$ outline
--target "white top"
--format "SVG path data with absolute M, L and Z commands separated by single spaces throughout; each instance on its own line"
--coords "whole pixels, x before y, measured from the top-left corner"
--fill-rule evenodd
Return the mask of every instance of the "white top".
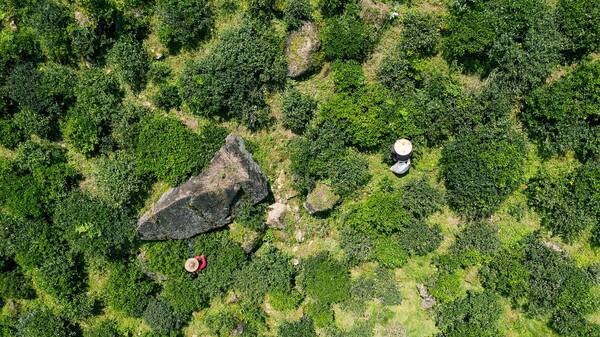
M 185 266 L 186 271 L 191 272 L 189 273 L 197 271 L 199 267 L 199 261 L 195 258 L 191 258 L 187 260 L 186 259 Z
M 398 139 L 394 144 L 393 148 L 396 153 L 403 156 L 408 155 L 412 152 L 412 144 L 409 140 L 405 139 Z

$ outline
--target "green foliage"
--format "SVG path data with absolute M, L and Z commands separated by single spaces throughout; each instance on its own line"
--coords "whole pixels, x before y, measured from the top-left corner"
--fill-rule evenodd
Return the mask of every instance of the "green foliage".
M 440 271 L 435 276 L 430 282 L 428 286 L 428 290 L 432 296 L 442 303 L 449 303 L 459 298 L 464 294 L 464 290 L 462 284 L 462 280 L 456 272 Z
M 352 0 L 318 0 L 318 8 L 321 13 L 324 17 L 331 17 L 340 14 L 344 11 L 345 6 L 353 2 Z
M 58 3 L 47 1 L 40 1 L 35 11 L 31 18 L 31 23 L 38 37 L 42 51 L 49 60 L 63 63 L 71 60 L 71 43 L 68 32 L 68 26 L 73 25 L 73 20 L 70 15 L 68 7 Z
M 343 61 L 337 61 L 333 62 L 332 69 L 335 88 L 336 92 L 353 92 L 365 87 L 366 79 L 361 64 L 357 61 L 353 60 Z
M 457 236 L 456 240 L 450 248 L 451 260 L 451 264 L 461 267 L 467 267 L 487 262 L 500 249 L 500 241 L 498 235 L 498 229 L 493 225 L 486 222 L 476 222 L 467 224 Z
M 495 291 L 504 296 L 511 298 L 517 303 L 522 301 L 525 297 L 528 284 L 529 273 L 524 264 L 524 251 L 519 247 L 511 247 L 511 249 L 504 249 L 496 254 L 492 260 L 488 264 L 483 266 L 479 272 L 479 276 L 484 287 Z
M 367 159 L 361 156 L 355 150 L 349 149 L 344 156 L 339 158 L 331 163 L 329 176 L 332 186 L 337 194 L 344 197 L 354 195 L 364 186 L 370 181 L 372 176 L 369 172 L 369 165 Z
M 136 40 L 131 36 L 124 36 L 119 39 L 112 47 L 108 53 L 107 57 L 107 61 L 112 67 L 116 76 L 124 83 L 130 86 L 135 92 L 139 92 L 143 87 L 145 83 L 146 77 L 149 67 L 148 55 L 140 42 Z
M 172 108 L 176 108 L 180 106 L 182 101 L 180 95 L 179 89 L 176 85 L 172 84 L 163 84 L 158 86 L 158 91 L 152 98 L 153 102 L 156 106 L 160 108 L 168 111 Z
M 600 147 L 600 141 L 598 129 L 599 110 L 600 102 L 598 98 L 600 91 L 600 61 L 592 62 L 584 60 L 571 72 L 562 78 L 548 85 L 539 88 L 531 93 L 520 116 L 524 123 L 531 138 L 536 141 L 542 154 L 546 156 L 563 154 L 570 150 L 575 151 L 579 157 L 584 159 L 598 156 Z
M 402 207 L 410 212 L 415 219 L 425 219 L 437 212 L 440 211 L 445 202 L 444 196 L 441 191 L 432 186 L 426 178 L 424 177 L 418 179 L 412 180 L 403 187 L 403 195 L 400 201 L 401 207 Z
M 275 10 L 276 0 L 248 0 L 248 12 L 251 17 L 257 18 L 260 20 L 270 20 L 273 16 Z
M 283 121 L 283 126 L 298 134 L 302 134 L 312 118 L 317 105 L 316 103 L 309 95 L 303 94 L 294 88 L 287 88 L 282 97 Z
M 406 263 L 408 258 L 407 253 L 397 240 L 392 237 L 383 236 L 378 238 L 377 238 L 373 244 L 374 248 L 371 254 L 372 258 L 376 261 L 382 266 L 386 268 L 400 268 Z
M 158 0 L 156 11 L 158 15 L 159 21 L 157 29 L 159 37 L 162 43 L 172 50 L 177 50 L 182 47 L 187 48 L 193 48 L 202 40 L 208 36 L 213 26 L 213 12 L 209 1 L 203 0 Z
M 150 110 L 139 105 L 128 103 L 122 107 L 117 115 L 113 115 L 111 122 L 111 135 L 110 133 L 111 142 L 115 144 L 119 149 L 134 150 L 140 129 L 138 123 L 147 116 L 151 114 Z
M 243 226 L 248 229 L 259 232 L 263 231 L 265 227 L 265 222 L 267 207 L 266 203 L 262 203 L 255 205 L 251 202 L 243 202 L 240 207 L 236 216 L 236 221 Z
M 437 311 L 437 325 L 445 336 L 457 336 L 465 337 L 469 336 L 476 337 L 491 337 L 500 335 L 497 323 L 502 311 L 498 296 L 490 292 L 477 293 L 473 292 L 468 292 L 467 296 L 449 303 L 441 305 Z
M 507 126 L 491 126 L 481 127 L 470 132 L 465 131 L 461 136 L 445 146 L 442 152 L 441 167 L 446 187 L 450 207 L 455 211 L 468 218 L 482 218 L 493 214 L 501 203 L 511 193 L 515 190 L 521 181 L 523 173 L 523 155 L 525 151 L 525 146 L 523 138 L 519 133 Z
M 145 322 L 156 332 L 164 335 L 175 329 L 176 325 L 176 319 L 171 308 L 168 303 L 162 300 L 152 299 L 148 304 L 144 312 L 143 317 Z
M 0 255 L 0 299 L 29 299 L 35 297 L 35 291 L 32 286 L 31 279 L 27 276 L 23 274 L 23 270 L 13 261 L 9 259 L 3 259 Z
M 354 205 L 351 209 L 345 221 L 346 224 L 361 231 L 374 234 L 379 233 L 387 235 L 396 232 L 409 225 L 412 219 L 408 211 L 400 205 L 401 195 L 397 193 L 393 194 L 380 192 L 371 196 L 363 201 Z
M 116 206 L 133 206 L 137 205 L 143 200 L 145 185 L 136 168 L 136 161 L 135 157 L 128 153 L 123 151 L 119 151 L 106 156 L 101 157 L 96 160 L 92 173 L 92 177 L 95 183 L 97 195 L 105 202 Z
M 568 40 L 565 50 L 575 54 L 583 54 L 600 49 L 600 23 L 593 18 L 600 17 L 600 3 L 596 0 L 585 0 L 581 1 L 571 0 L 559 0 L 557 6 L 558 19 L 561 30 Z
M 280 311 L 284 311 L 293 310 L 297 308 L 300 303 L 303 299 L 302 294 L 297 291 L 293 290 L 288 293 L 283 291 L 279 291 L 269 292 L 268 297 L 270 305 L 276 310 Z
M 393 271 L 380 268 L 373 269 L 375 270 L 363 273 L 357 278 L 353 280 L 351 288 L 352 298 L 350 301 L 358 301 L 362 303 L 361 307 L 363 310 L 366 302 L 372 299 L 377 299 L 384 305 L 388 306 L 401 304 L 402 299 L 402 295 L 395 282 L 395 276 Z
M 105 289 L 106 303 L 111 307 L 130 316 L 141 317 L 147 305 L 152 294 L 157 291 L 157 285 L 147 278 L 136 263 L 122 263 L 118 262 L 111 265 L 108 278 Z
M 402 19 L 403 28 L 401 37 L 401 41 L 397 48 L 410 57 L 424 57 L 431 56 L 437 53 L 441 38 L 439 20 L 432 14 L 415 11 L 409 11 Z
M 339 262 L 335 260 L 327 253 L 321 253 L 317 255 L 309 258 L 304 263 L 303 270 L 302 285 L 306 293 L 315 300 L 324 303 L 335 303 L 343 301 L 348 297 L 350 288 L 350 276 L 346 267 Z
M 318 301 L 314 301 L 304 305 L 303 310 L 306 315 L 314 322 L 315 327 L 320 328 L 330 326 L 334 324 L 334 312 L 331 308 L 330 304 Z
M 371 51 L 373 44 L 373 32 L 372 28 L 353 13 L 347 13 L 341 16 L 331 18 L 327 20 L 321 36 L 322 42 L 322 47 L 326 58 L 330 60 L 341 59 L 351 59 L 360 61 L 365 59 Z
M 66 198 L 57 204 L 53 217 L 54 223 L 64 231 L 64 236 L 74 249 L 85 254 L 89 257 L 100 255 L 114 257 L 120 256 L 127 251 L 133 241 L 135 233 L 135 218 L 124 209 L 117 206 L 113 206 L 86 193 L 75 191 Z
M 117 337 L 124 336 L 117 330 L 117 322 L 109 319 L 105 319 L 95 324 L 90 328 L 83 332 L 83 337 Z
M 258 23 L 250 21 L 244 21 L 241 26 L 224 32 L 214 48 L 208 56 L 200 61 L 188 63 L 183 71 L 182 80 L 182 94 L 184 101 L 192 112 L 199 115 L 212 116 L 218 115 L 228 118 L 236 117 L 251 128 L 256 128 L 266 123 L 267 111 L 263 91 L 278 88 L 283 84 L 287 73 L 287 68 L 283 50 L 283 41 L 269 30 L 264 28 Z
M 305 21 L 312 21 L 312 10 L 311 5 L 309 0 L 285 0 L 284 4 L 283 13 L 284 17 L 283 18 L 287 26 L 287 29 L 291 31 L 300 28 Z
M 206 165 L 221 145 L 226 135 L 226 131 L 222 128 L 211 125 L 205 126 L 198 135 L 186 127 L 181 122 L 168 117 L 154 116 L 141 121 L 135 149 L 138 167 L 143 173 L 150 174 L 161 180 L 165 181 L 172 185 L 176 185 L 191 175 L 196 174 Z
M 66 337 L 77 336 L 77 327 L 56 316 L 47 308 L 40 308 L 26 313 L 20 317 L 17 327 L 17 336 L 22 337 Z
M 295 337 L 310 337 L 317 336 L 315 330 L 314 325 L 311 319 L 304 318 L 299 321 L 295 322 L 284 322 L 278 329 L 278 336 Z
M 174 277 L 183 273 L 182 265 L 189 256 L 189 246 L 185 241 L 179 240 L 170 240 L 166 241 L 162 241 L 147 243 L 142 248 L 148 269 L 153 272 L 170 277 Z
M 600 170 L 597 163 L 591 161 L 577 172 L 564 174 L 555 174 L 542 170 L 529 182 L 527 192 L 529 203 L 541 215 L 541 224 L 555 235 L 559 236 L 568 242 L 576 240 L 584 230 L 596 224 L 600 213 L 598 205 L 598 182 L 600 178 Z
M 496 68 L 507 82 L 507 87 L 519 93 L 541 83 L 559 61 L 562 38 L 558 31 L 554 13 L 549 4 L 543 0 L 518 1 L 514 0 L 493 0 L 473 3 L 457 2 L 453 7 L 448 21 L 447 34 L 444 44 L 445 48 L 444 53 L 449 60 L 458 60 L 470 70 L 476 70 L 484 73 Z
M 419 220 L 415 221 L 411 221 L 408 225 L 401 229 L 397 235 L 399 242 L 410 255 L 425 255 L 432 252 L 438 248 L 444 239 L 440 225 L 436 224 L 432 226 L 427 224 L 424 220 Z

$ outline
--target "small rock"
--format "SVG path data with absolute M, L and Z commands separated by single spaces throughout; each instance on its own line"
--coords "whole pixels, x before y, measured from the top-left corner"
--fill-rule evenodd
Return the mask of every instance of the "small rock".
M 420 296 L 422 300 L 421 307 L 424 309 L 429 309 L 433 307 L 436 303 L 436 301 L 434 297 L 429 293 L 425 285 L 418 283 L 417 282 L 416 286 Z
M 243 322 L 240 322 L 233 331 L 231 331 L 230 335 L 233 336 L 238 336 L 242 335 L 244 331 L 245 325 Z
M 298 243 L 302 243 L 304 240 L 304 235 L 303 231 L 298 229 L 297 231 L 296 229 L 295 236 L 296 240 Z
M 548 248 L 555 251 L 560 253 L 564 252 L 564 249 L 556 243 L 555 243 L 551 241 L 543 241 L 543 245 Z
M 288 211 L 288 208 L 286 204 L 276 203 L 269 206 L 269 210 L 266 223 L 270 228 L 279 229 L 284 229 L 286 226 L 285 221 L 285 217 Z
M 241 298 L 237 294 L 233 293 L 233 294 L 226 298 L 225 303 L 228 304 L 234 304 L 239 302 Z
M 385 22 L 390 18 L 390 6 L 386 4 L 379 1 L 373 0 L 361 0 L 360 2 L 361 10 L 360 17 L 365 21 L 369 23 L 378 27 L 382 27 Z
M 317 30 L 315 24 L 311 22 L 305 22 L 303 26 L 298 30 L 291 33 L 287 40 L 286 53 L 288 61 L 288 76 L 295 78 L 303 75 L 310 71 L 314 65 L 313 56 L 320 46 L 320 42 L 318 38 Z
M 294 258 L 292 259 L 292 263 L 294 266 L 298 266 L 300 264 L 300 260 L 298 258 Z
M 318 213 L 330 210 L 340 201 L 340 196 L 334 193 L 331 187 L 322 183 L 318 183 L 311 193 L 307 197 L 306 201 L 304 204 L 305 209 L 312 215 Z

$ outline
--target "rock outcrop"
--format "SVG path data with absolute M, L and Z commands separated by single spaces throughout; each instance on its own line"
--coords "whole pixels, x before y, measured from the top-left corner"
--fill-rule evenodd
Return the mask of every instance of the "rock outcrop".
M 191 178 L 183 184 L 164 193 L 156 203 L 138 221 L 138 234 L 142 240 L 185 239 L 229 224 L 232 220 L 241 203 L 245 201 L 255 204 L 266 198 L 270 193 L 267 179 L 250 154 L 245 148 L 243 140 L 237 136 L 229 135 L 224 144 L 211 161 L 208 167 L 199 175 Z
M 424 309 L 430 309 L 436 304 L 436 300 L 435 299 L 429 292 L 425 285 L 417 283 L 416 286 L 422 301 L 421 302 L 421 307 Z
M 275 203 L 270 205 L 266 223 L 270 228 L 279 229 L 285 229 L 286 226 L 285 221 L 286 214 L 288 213 L 288 205 L 281 203 Z
M 318 183 L 314 189 L 308 195 L 306 200 L 304 204 L 304 208 L 312 215 L 318 213 L 325 212 L 332 209 L 341 199 L 338 195 L 334 193 L 331 187 L 322 183 Z
M 305 22 L 303 26 L 298 30 L 291 33 L 287 41 L 286 53 L 288 61 L 288 76 L 294 78 L 302 76 L 312 69 L 314 62 L 313 58 L 314 54 L 320 47 L 320 43 L 315 24 L 311 22 Z

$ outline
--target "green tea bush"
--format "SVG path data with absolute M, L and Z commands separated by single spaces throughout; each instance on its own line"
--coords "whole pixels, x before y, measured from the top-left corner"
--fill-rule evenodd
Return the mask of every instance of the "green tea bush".
M 92 177 L 95 183 L 97 194 L 102 200 L 112 205 L 129 207 L 137 205 L 143 200 L 145 184 L 136 167 L 136 158 L 129 153 L 124 151 L 118 151 L 109 155 L 98 158 L 95 162 L 92 172 Z
M 581 1 L 569 0 L 559 0 L 557 6 L 557 12 L 558 20 L 562 32 L 566 37 L 568 41 L 565 46 L 567 51 L 576 55 L 579 55 L 600 49 L 600 23 L 593 18 L 600 17 L 600 3 L 596 0 L 585 0 Z
M 315 100 L 311 97 L 298 91 L 296 88 L 288 88 L 284 93 L 282 97 L 283 121 L 283 126 L 297 134 L 303 134 L 306 127 L 312 118 L 317 105 Z
M 271 19 L 275 13 L 276 0 L 248 0 L 248 12 L 251 17 L 266 21 Z
M 34 298 L 36 294 L 30 278 L 23 274 L 22 268 L 13 261 L 9 259 L 5 259 L 0 256 L 0 298 L 5 299 L 29 299 Z
M 162 300 L 156 299 L 152 299 L 148 304 L 144 312 L 143 316 L 144 320 L 152 329 L 154 331 L 163 335 L 167 334 L 172 331 L 175 330 L 177 322 L 172 310 L 168 303 Z
M 465 291 L 462 285 L 462 280 L 456 272 L 452 272 L 441 270 L 429 281 L 428 290 L 432 296 L 442 303 L 449 303 L 463 296 Z
M 183 99 L 189 109 L 195 114 L 207 116 L 222 116 L 228 118 L 236 118 L 242 121 L 250 128 L 256 128 L 265 124 L 268 118 L 267 109 L 263 94 L 264 90 L 276 89 L 283 85 L 287 74 L 287 67 L 283 51 L 284 43 L 278 36 L 258 23 L 251 21 L 244 21 L 239 27 L 228 30 L 222 34 L 216 45 L 207 57 L 196 62 L 191 62 L 186 65 L 181 78 L 182 85 L 181 89 Z
M 300 28 L 305 21 L 312 21 L 312 10 L 311 5 L 309 0 L 287 0 L 284 2 L 283 15 L 283 19 L 287 26 L 287 29 L 291 31 Z
M 371 254 L 372 258 L 385 268 L 400 268 L 408 261 L 408 254 L 405 250 L 395 238 L 383 236 L 376 239 L 373 244 L 374 249 Z
M 148 278 L 135 263 L 126 263 L 116 262 L 110 266 L 109 275 L 104 293 L 106 302 L 110 307 L 129 316 L 137 317 L 141 317 L 152 295 L 158 290 L 158 286 Z
M 62 63 L 66 63 L 72 59 L 70 38 L 68 32 L 68 27 L 74 23 L 68 7 L 58 3 L 44 1 L 39 3 L 31 19 L 31 23 L 38 37 L 38 41 L 45 56 L 50 60 Z
M 138 123 L 146 117 L 152 114 L 148 108 L 142 106 L 130 103 L 124 104 L 122 109 L 120 109 L 118 114 L 114 115 L 111 121 L 111 135 L 110 133 L 111 142 L 119 149 L 128 150 L 130 153 L 135 147 L 140 128 Z
M 299 321 L 295 322 L 284 322 L 278 329 L 278 335 L 282 336 L 297 337 L 310 337 L 317 336 L 312 320 L 309 318 L 304 318 Z
M 303 310 L 306 315 L 313 321 L 315 327 L 320 328 L 330 326 L 334 323 L 334 312 L 331 308 L 330 304 L 317 301 L 313 301 L 315 302 L 310 302 L 304 305 Z
M 354 205 L 345 219 L 345 223 L 350 226 L 361 231 L 374 234 L 380 233 L 388 235 L 392 233 L 396 232 L 409 225 L 412 219 L 408 211 L 402 207 L 400 203 L 401 197 L 399 194 L 380 193 L 371 196 L 365 200 Z
M 481 127 L 465 133 L 444 147 L 442 154 L 441 165 L 442 173 L 447 190 L 448 201 L 451 208 L 458 213 L 468 218 L 481 218 L 486 217 L 494 213 L 501 203 L 511 193 L 516 189 L 521 181 L 523 172 L 523 156 L 525 149 L 525 144 L 523 138 L 517 131 L 505 126 L 501 127 L 491 125 L 486 127 Z
M 88 194 L 76 190 L 58 204 L 53 216 L 54 223 L 64 231 L 64 236 L 76 251 L 84 253 L 89 257 L 100 255 L 111 257 L 118 257 L 125 253 L 130 247 L 133 241 L 135 233 L 135 217 L 126 210 L 118 206 L 113 206 Z
M 274 291 L 268 293 L 268 300 L 270 305 L 276 310 L 281 311 L 285 311 L 292 310 L 296 309 L 303 299 L 302 294 L 297 291 L 293 290 L 289 293 L 282 291 Z
M 182 264 L 189 256 L 189 246 L 185 241 L 179 240 L 169 240 L 167 241 L 160 241 L 147 243 L 143 245 L 141 249 L 147 266 L 150 271 L 169 277 L 176 277 L 183 273 Z
M 160 108 L 168 111 L 172 108 L 176 108 L 180 106 L 182 101 L 180 96 L 179 87 L 173 84 L 163 84 L 158 86 L 158 91 L 152 98 L 153 102 L 156 106 Z
M 113 69 L 116 76 L 124 83 L 130 86 L 134 92 L 138 92 L 144 87 L 149 67 L 149 57 L 142 44 L 131 36 L 123 36 L 114 44 L 108 53 L 107 57 L 107 61 Z
M 361 231 L 350 226 L 341 226 L 343 227 L 338 229 L 340 234 L 340 245 L 345 254 L 345 262 L 350 266 L 355 266 L 362 262 L 367 261 L 371 255 L 375 244 L 368 234 Z M 390 256 L 382 253 L 388 253 L 388 249 L 380 249 L 383 251 L 373 257 L 381 263 L 381 261 L 388 261 Z
M 404 227 L 396 234 L 400 243 L 409 254 L 414 255 L 425 255 L 434 251 L 439 247 L 443 240 L 443 236 L 441 227 L 438 223 L 432 226 L 427 224 L 424 220 L 413 220 Z
M 143 173 L 150 174 L 161 180 L 165 181 L 172 185 L 176 185 L 191 175 L 196 174 L 207 164 L 222 144 L 226 134 L 225 129 L 212 125 L 206 126 L 200 131 L 200 135 L 195 133 L 176 120 L 168 117 L 154 116 L 141 121 L 135 149 L 135 153 L 139 168 Z
M 72 337 L 77 336 L 79 330 L 77 326 L 61 318 L 56 316 L 47 308 L 40 308 L 27 312 L 21 316 L 17 325 L 17 336 L 30 337 Z
M 156 6 L 156 12 L 158 15 L 158 21 L 157 32 L 160 40 L 164 44 L 172 51 L 176 51 L 183 47 L 190 49 L 194 48 L 199 42 L 209 36 L 213 25 L 213 11 L 209 1 L 203 0 L 158 0 Z
M 436 324 L 445 336 L 472 336 L 489 337 L 501 335 L 498 326 L 498 321 L 502 313 L 502 307 L 500 303 L 499 298 L 496 294 L 489 292 L 477 293 L 470 291 L 465 298 L 458 299 L 454 301 L 440 306 L 437 311 L 437 319 Z
M 113 320 L 108 319 L 104 319 L 83 332 L 83 337 L 117 337 L 124 336 L 117 330 L 117 322 Z
M 333 188 L 336 193 L 343 197 L 354 195 L 364 186 L 368 184 L 372 177 L 369 171 L 369 165 L 367 160 L 356 151 L 350 149 L 345 156 L 339 158 L 331 163 L 329 177 Z
M 338 17 L 333 17 L 327 20 L 321 35 L 322 47 L 325 56 L 328 60 L 345 59 L 350 59 L 360 61 L 365 59 L 371 51 L 373 44 L 373 29 L 356 15 L 351 13 L 347 13 Z
M 339 262 L 335 260 L 327 253 L 321 253 L 317 255 L 309 258 L 304 263 L 303 270 L 302 285 L 306 293 L 315 300 L 325 303 L 335 303 L 343 301 L 349 296 L 350 284 L 350 276 L 346 267 Z
M 352 281 L 351 291 L 352 295 L 351 301 L 357 300 L 363 304 L 361 305 L 364 310 L 364 303 L 370 300 L 375 299 L 379 300 L 382 304 L 387 306 L 398 305 L 402 302 L 402 295 L 396 284 L 395 279 L 394 272 L 390 270 L 379 268 L 377 268 L 372 271 L 368 271 L 363 273 L 357 278 Z
M 400 200 L 401 207 L 402 207 L 410 212 L 415 219 L 426 219 L 431 215 L 441 210 L 441 209 L 445 203 L 445 198 L 441 191 L 430 184 L 426 177 L 421 177 L 423 178 L 412 180 L 403 187 L 403 194 Z
M 336 92 L 353 92 L 364 87 L 366 83 L 366 79 L 361 64 L 357 61 L 353 60 L 343 61 L 337 60 L 332 65 L 333 79 Z
M 500 241 L 498 235 L 498 229 L 493 225 L 486 222 L 476 222 L 467 224 L 456 237 L 456 240 L 450 248 L 450 254 L 457 265 L 461 267 L 466 267 L 487 262 L 500 248 Z
M 346 5 L 355 2 L 352 0 L 318 0 L 318 8 L 323 17 L 331 17 L 343 13 Z
M 408 56 L 415 57 L 426 57 L 431 56 L 437 53 L 441 40 L 441 36 L 440 32 L 441 28 L 437 18 L 432 14 L 414 11 L 409 11 L 402 19 L 403 28 L 401 36 L 401 41 L 398 48 Z
M 561 155 L 570 150 L 575 151 L 578 156 L 583 159 L 596 157 L 600 152 L 600 140 L 598 136 L 597 109 L 599 103 L 598 96 L 600 89 L 600 62 L 583 60 L 574 70 L 555 82 L 539 88 L 531 93 L 520 116 L 530 137 L 537 143 L 541 153 L 545 156 Z
M 503 296 L 511 298 L 516 303 L 521 303 L 526 296 L 529 277 L 529 273 L 524 264 L 524 251 L 518 246 L 508 249 L 504 249 L 496 254 L 492 260 L 480 269 L 479 276 L 483 286 L 488 289 L 494 290 Z

